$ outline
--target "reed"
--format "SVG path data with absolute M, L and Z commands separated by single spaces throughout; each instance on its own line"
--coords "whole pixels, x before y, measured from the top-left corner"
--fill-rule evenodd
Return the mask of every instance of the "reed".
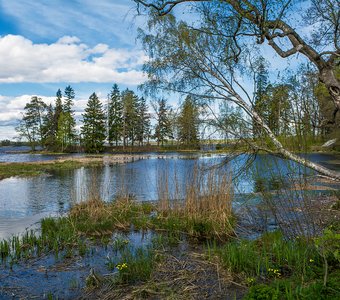
M 209 237 L 213 236 L 222 239 L 233 234 L 233 224 L 235 220 L 232 211 L 233 188 L 231 174 L 219 169 L 205 170 L 196 165 L 192 173 L 188 175 L 184 186 L 175 173 L 171 182 L 167 176 L 159 176 L 158 187 L 159 204 L 157 208 L 159 218 L 164 225 L 168 224 L 169 229 L 176 229 L 198 236 Z

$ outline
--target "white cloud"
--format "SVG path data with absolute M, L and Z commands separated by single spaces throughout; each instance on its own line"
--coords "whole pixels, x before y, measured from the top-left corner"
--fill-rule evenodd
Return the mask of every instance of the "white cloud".
M 0 94 L 0 125 L 3 124 L 7 124 L 7 122 L 13 122 L 17 120 L 21 119 L 22 115 L 21 114 L 23 111 L 26 104 L 30 101 L 31 97 L 36 95 L 23 95 L 15 97 L 1 96 Z M 54 102 L 55 98 L 56 97 L 37 96 L 40 98 L 42 98 L 45 103 L 49 105 L 49 104 Z
M 91 48 L 85 44 L 81 43 L 77 37 L 65 36 L 59 39 L 56 43 L 48 44 L 36 44 L 22 36 L 14 35 L 7 35 L 0 38 L 0 83 L 9 83 L 32 82 L 36 83 L 51 82 L 95 82 L 99 83 L 108 82 L 115 82 L 130 85 L 138 85 L 144 81 L 144 76 L 140 69 L 142 64 L 147 58 L 142 51 L 134 50 L 114 49 L 104 44 L 99 44 Z
M 59 44 L 68 44 L 79 43 L 80 41 L 81 40 L 77 37 L 73 36 L 64 36 L 60 38 L 59 38 L 57 42 Z
M 0 95 L 0 140 L 7 139 L 12 139 L 18 135 L 15 131 L 15 127 L 18 123 L 22 116 L 26 103 L 28 103 L 32 97 L 32 96 L 36 96 L 42 99 L 48 105 L 55 102 L 55 97 L 44 96 L 38 95 L 22 95 L 14 97 Z M 78 98 L 80 99 L 75 99 L 73 108 L 75 111 L 75 116 L 79 123 L 82 118 L 82 114 L 87 103 L 88 99 Z M 80 124 L 77 125 L 79 128 Z M 105 101 L 104 99 L 101 100 Z

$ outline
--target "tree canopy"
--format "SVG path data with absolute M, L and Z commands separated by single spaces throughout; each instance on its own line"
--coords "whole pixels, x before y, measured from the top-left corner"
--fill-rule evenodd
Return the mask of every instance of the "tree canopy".
M 325 175 L 340 179 L 340 174 L 302 158 L 287 150 L 276 136 L 269 123 L 274 123 L 274 116 L 263 116 L 255 106 L 254 99 L 242 82 L 242 77 L 254 72 L 253 63 L 258 56 L 255 43 L 262 44 L 266 41 L 278 55 L 284 58 L 300 53 L 314 64 L 321 82 L 329 93 L 333 108 L 333 114 L 327 122 L 334 123 L 340 106 L 340 83 L 335 71 L 339 61 L 340 52 L 338 43 L 339 23 L 339 12 L 336 0 L 327 0 L 328 6 L 312 1 L 310 9 L 314 12 L 313 18 L 315 33 L 324 30 L 320 24 L 327 24 L 329 28 L 318 44 L 308 39 L 302 38 L 289 21 L 288 13 L 292 13 L 298 1 L 225 0 L 217 1 L 189 0 L 167 1 L 150 1 L 135 0 L 141 13 L 142 6 L 149 10 L 149 26 L 146 31 L 140 30 L 139 36 L 150 59 L 144 66 L 144 70 L 150 78 L 143 88 L 148 92 L 153 92 L 159 89 L 182 93 L 203 99 L 207 102 L 217 100 L 228 101 L 243 109 L 246 118 L 250 119 L 256 128 L 261 128 L 262 134 L 269 142 L 265 145 L 254 140 L 251 146 L 255 149 L 264 151 L 299 162 Z M 198 17 L 198 21 L 186 22 L 182 17 L 178 20 L 171 12 L 177 6 L 185 3 L 191 5 Z M 322 51 L 321 43 L 327 43 L 330 50 Z M 326 11 L 333 13 L 332 17 L 327 18 Z

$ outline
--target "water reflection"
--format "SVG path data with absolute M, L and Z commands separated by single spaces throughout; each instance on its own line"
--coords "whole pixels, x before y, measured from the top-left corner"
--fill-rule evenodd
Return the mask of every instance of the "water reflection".
M 155 157 L 126 164 L 89 168 L 84 167 L 74 170 L 58 170 L 50 175 L 30 178 L 11 178 L 0 181 L 0 237 L 14 231 L 7 226 L 8 218 L 15 219 L 19 224 L 21 219 L 25 223 L 25 218 L 34 216 L 38 214 L 47 214 L 64 213 L 74 204 L 91 197 L 99 196 L 106 201 L 110 201 L 119 194 L 127 191 L 139 200 L 150 201 L 158 199 L 158 184 L 162 178 L 168 178 L 169 191 L 178 196 L 184 195 L 186 182 L 195 169 L 195 165 L 207 169 L 212 166 L 223 162 L 225 158 L 220 156 L 198 157 L 194 159 L 185 159 L 181 156 L 172 155 L 165 159 L 159 159 Z M 284 179 L 299 173 L 311 172 L 286 160 L 276 159 L 266 155 L 259 155 L 249 170 L 245 172 L 234 181 L 238 201 L 242 199 L 241 195 L 253 192 L 276 189 L 284 185 Z M 237 159 L 222 167 L 230 174 L 236 174 L 238 169 L 247 161 L 247 155 L 240 155 Z M 327 156 L 326 158 L 321 155 L 311 157 L 320 161 L 327 160 L 334 160 L 336 156 Z

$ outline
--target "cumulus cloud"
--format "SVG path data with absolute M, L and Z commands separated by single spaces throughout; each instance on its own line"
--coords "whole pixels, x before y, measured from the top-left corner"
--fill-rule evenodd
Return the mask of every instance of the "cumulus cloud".
M 130 85 L 137 85 L 143 82 L 145 79 L 140 69 L 142 64 L 147 58 L 142 51 L 135 50 L 115 49 L 103 44 L 99 44 L 91 48 L 80 41 L 77 37 L 71 36 L 65 36 L 61 38 L 56 42 L 51 44 L 36 44 L 24 37 L 19 35 L 7 35 L 0 38 L 0 83 L 11 83 L 32 82 L 36 83 L 57 82 L 71 82 L 75 83 L 84 82 L 95 82 L 99 83 L 110 82 L 115 82 Z
M 33 95 L 23 95 L 15 97 L 1 96 L 0 94 L 0 127 L 1 125 L 5 125 L 7 126 L 10 122 L 11 124 L 22 117 L 21 113 L 23 112 L 25 106 L 30 100 Z M 38 97 L 43 99 L 43 101 L 47 104 L 53 103 L 55 99 L 55 97 L 51 97 L 39 96 Z
M 7 139 L 12 139 L 18 135 L 15 131 L 15 127 L 18 125 L 19 121 L 22 117 L 24 110 L 25 105 L 31 100 L 32 96 L 36 96 L 40 98 L 48 105 L 55 102 L 55 97 L 51 97 L 38 95 L 22 95 L 14 97 L 0 95 L 0 140 Z M 88 99 L 79 98 L 75 99 L 73 108 L 75 111 L 75 115 L 77 122 L 77 128 L 79 128 L 82 115 L 86 106 Z

